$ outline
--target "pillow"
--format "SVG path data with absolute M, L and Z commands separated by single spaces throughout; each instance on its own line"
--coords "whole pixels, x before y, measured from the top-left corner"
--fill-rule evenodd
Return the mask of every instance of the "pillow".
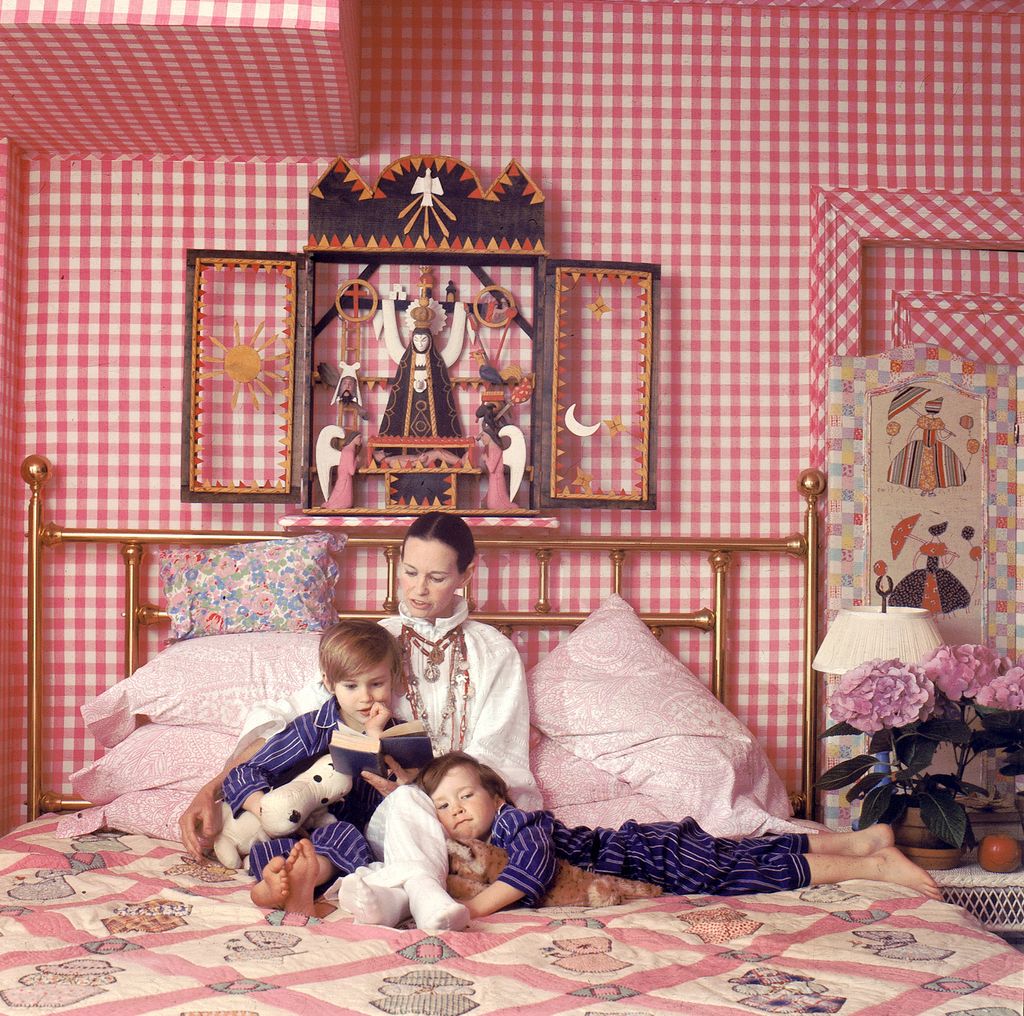
M 617 828 L 629 819 L 644 822 L 668 821 L 672 817 L 660 809 L 656 801 L 645 794 L 636 792 L 624 781 L 598 768 L 590 762 L 565 751 L 551 738 L 541 733 L 536 741 L 531 741 L 531 768 L 542 795 L 545 809 L 552 811 L 558 819 L 570 826 L 581 825 Z
M 319 678 L 319 635 L 306 633 L 252 633 L 227 635 L 184 641 L 169 646 L 131 675 L 81 707 L 81 714 L 89 730 L 104 746 L 111 747 L 133 733 L 137 716 L 148 716 L 153 722 L 177 726 L 200 726 L 226 734 L 237 735 L 247 712 L 255 705 L 270 699 L 283 698 Z
M 624 783 L 649 806 L 674 821 L 690 815 L 714 836 L 742 836 L 801 830 L 799 825 L 786 821 L 791 811 L 784 786 L 751 733 L 663 646 L 622 598 L 612 595 L 532 670 L 528 678 L 534 724 L 566 752 Z M 613 824 L 594 808 L 587 810 L 587 825 Z M 546 785 L 546 792 L 557 796 L 561 791 Z
M 151 723 L 140 727 L 101 757 L 72 775 L 70 779 L 74 793 L 97 804 L 107 803 L 128 792 L 166 787 L 194 793 L 219 772 L 235 747 L 235 738 L 231 735 L 203 729 Z
M 141 834 L 172 841 L 181 849 L 179 819 L 194 797 L 191 792 L 166 788 L 129 792 L 106 804 L 65 815 L 58 820 L 55 835 L 65 838 L 75 838 L 105 828 L 128 833 Z
M 171 548 L 160 551 L 159 572 L 174 639 L 184 639 L 210 635 L 260 631 L 321 631 L 338 619 L 332 600 L 339 569 L 331 554 L 344 546 L 345 538 L 328 532 L 210 549 Z

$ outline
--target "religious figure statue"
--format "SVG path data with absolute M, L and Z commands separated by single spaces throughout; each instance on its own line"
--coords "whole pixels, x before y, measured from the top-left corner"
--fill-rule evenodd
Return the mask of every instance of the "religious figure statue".
M 449 338 L 443 350 L 438 349 L 437 338 L 448 322 L 444 307 L 431 298 L 432 272 L 428 266 L 421 270 L 420 297 L 407 311 L 413 327 L 410 343 L 404 349 L 399 335 L 394 300 L 383 300 L 379 318 L 386 347 L 397 366 L 379 428 L 381 437 L 425 439 L 432 437 L 460 438 L 462 431 L 448 369 L 455 363 L 461 353 L 465 333 L 466 313 L 464 304 L 454 303 Z

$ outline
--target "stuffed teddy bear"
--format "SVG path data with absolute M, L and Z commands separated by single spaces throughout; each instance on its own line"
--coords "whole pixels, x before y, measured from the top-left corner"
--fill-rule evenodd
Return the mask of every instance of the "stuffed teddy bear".
M 243 855 L 247 853 L 254 842 L 291 835 L 300 829 L 308 830 L 328 825 L 337 821 L 328 810 L 329 805 L 344 799 L 352 785 L 351 777 L 335 770 L 329 754 L 322 757 L 288 783 L 267 792 L 261 800 L 259 817 L 245 811 L 235 818 L 226 804 L 222 805 L 224 821 L 221 832 L 214 844 L 214 853 L 220 863 L 228 867 L 241 868 Z
M 610 906 L 632 899 L 655 897 L 661 895 L 662 887 L 619 877 L 588 872 L 558 858 L 555 879 L 538 906 Z M 503 848 L 478 840 L 464 844 L 448 839 L 450 871 L 447 882 L 448 891 L 454 900 L 464 901 L 472 898 L 495 881 L 507 863 L 508 855 Z

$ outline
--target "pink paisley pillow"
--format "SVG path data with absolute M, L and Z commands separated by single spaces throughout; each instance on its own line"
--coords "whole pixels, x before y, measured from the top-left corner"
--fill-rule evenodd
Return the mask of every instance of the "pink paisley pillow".
M 237 737 L 245 716 L 254 705 L 288 696 L 319 676 L 319 634 L 263 632 L 217 636 L 179 642 L 168 647 L 129 676 L 80 708 L 89 731 L 108 748 L 132 734 L 141 715 L 157 723 L 178 726 L 197 726 Z
M 151 723 L 142 726 L 98 759 L 71 775 L 70 782 L 75 794 L 96 804 L 107 803 L 129 792 L 165 787 L 194 793 L 220 771 L 235 746 L 235 736 L 194 727 L 173 726 Z
M 544 806 L 568 825 L 595 825 L 616 828 L 629 819 L 647 822 L 667 821 L 671 818 L 658 807 L 657 802 L 646 794 L 636 792 L 623 780 L 597 767 L 591 762 L 567 752 L 552 738 L 540 733 L 536 740 L 531 742 L 531 768 L 543 797 Z
M 626 601 L 614 594 L 531 671 L 529 679 L 533 724 L 566 753 L 625 784 L 637 798 L 638 820 L 643 813 L 640 804 L 674 820 L 691 816 L 713 835 L 753 835 L 794 830 L 785 788 L 751 733 L 715 698 L 706 687 L 657 641 Z M 545 794 L 559 800 L 563 789 L 545 782 Z M 593 808 L 587 825 L 607 824 Z
M 267 631 L 307 632 L 324 630 L 338 619 L 333 600 L 339 567 L 331 555 L 345 546 L 344 534 L 320 533 L 213 548 L 169 548 L 160 553 L 159 572 L 174 639 L 244 632 Z
M 180 845 L 179 819 L 194 797 L 193 792 L 164 788 L 128 792 L 106 804 L 65 815 L 59 819 L 56 830 L 58 836 L 68 838 L 85 835 L 100 829 L 109 829 L 134 834 L 140 834 L 171 841 Z

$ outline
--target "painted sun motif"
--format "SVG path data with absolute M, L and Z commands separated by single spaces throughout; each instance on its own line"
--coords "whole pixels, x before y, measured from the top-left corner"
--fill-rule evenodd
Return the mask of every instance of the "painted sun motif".
M 280 358 L 287 358 L 291 351 L 291 341 L 275 333 L 261 344 L 260 340 L 266 323 L 262 320 L 248 338 L 242 338 L 239 323 L 235 320 L 233 344 L 228 345 L 212 335 L 206 337 L 220 352 L 202 360 L 203 371 L 199 375 L 200 380 L 216 379 L 226 377 L 232 381 L 231 408 L 236 409 L 240 396 L 244 393 L 248 395 L 255 410 L 260 407 L 260 392 L 269 397 L 273 394 L 269 382 L 280 382 L 288 377 L 287 369 L 272 369 L 271 365 Z M 264 355 L 280 338 L 285 348 L 269 355 Z

